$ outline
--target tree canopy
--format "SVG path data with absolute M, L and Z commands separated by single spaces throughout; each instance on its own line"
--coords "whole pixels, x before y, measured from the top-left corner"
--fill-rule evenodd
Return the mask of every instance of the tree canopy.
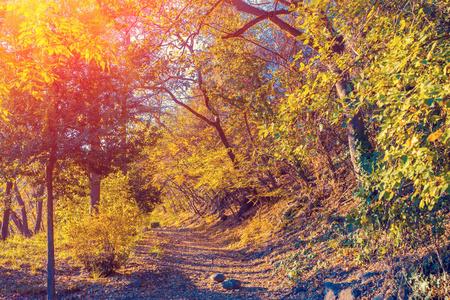
M 232 213 L 238 221 L 253 206 L 270 205 L 282 199 L 320 199 L 352 192 L 359 205 L 352 216 L 356 225 L 380 228 L 398 236 L 403 231 L 411 235 L 418 224 L 433 225 L 428 213 L 443 214 L 449 203 L 450 162 L 447 155 L 450 138 L 448 111 L 450 104 L 450 5 L 448 0 L 342 1 L 323 0 L 303 1 L 285 0 L 263 1 L 256 0 L 86 1 L 59 0 L 49 1 L 23 0 L 0 4 L 0 181 L 8 187 L 4 191 L 5 221 L 14 210 L 11 198 L 12 182 L 23 180 L 36 188 L 46 176 L 48 216 L 52 213 L 53 198 L 91 194 L 91 214 L 103 207 L 100 190 L 102 179 L 125 182 L 142 211 L 149 212 L 158 204 L 170 205 L 174 211 L 189 210 L 198 215 Z M 76 178 L 81 189 L 62 184 L 66 178 Z M 46 165 L 47 175 L 38 170 Z M 57 192 L 53 192 L 53 171 Z M 4 220 L 3 228 L 7 233 L 8 227 Z

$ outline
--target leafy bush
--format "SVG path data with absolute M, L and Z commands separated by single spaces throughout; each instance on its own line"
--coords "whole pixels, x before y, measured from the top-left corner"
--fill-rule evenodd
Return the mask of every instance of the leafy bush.
M 116 270 L 126 263 L 136 235 L 136 231 L 133 225 L 129 222 L 128 217 L 109 213 L 102 212 L 97 215 L 88 217 L 81 222 L 72 227 L 70 235 L 70 245 L 76 259 L 82 263 L 88 272 L 93 273 L 99 273 L 106 276 L 113 274 Z
M 62 237 L 73 258 L 82 263 L 86 270 L 94 276 L 98 275 L 105 276 L 111 275 L 116 270 L 126 263 L 131 250 L 134 245 L 137 238 L 137 227 L 139 219 L 139 210 L 128 190 L 128 178 L 120 174 L 113 174 L 102 181 L 102 198 L 99 207 L 99 212 L 93 215 L 89 215 L 88 210 L 88 206 L 83 205 L 71 211 L 63 210 L 66 214 L 62 223 L 61 230 Z
M 412 13 L 417 17 L 411 19 L 408 14 L 401 16 L 400 28 L 392 31 L 386 26 L 386 50 L 379 51 L 371 66 L 365 70 L 355 83 L 355 99 L 361 107 L 373 112 L 368 121 L 378 130 L 375 138 L 378 154 L 376 163 L 368 168 L 363 188 L 358 193 L 364 200 L 364 205 L 357 223 L 363 227 L 371 227 L 375 230 L 382 229 L 389 233 L 397 246 L 407 245 L 415 247 L 421 244 L 429 244 L 431 240 L 441 240 L 445 234 L 443 225 L 448 214 L 450 172 L 449 148 L 450 142 L 450 121 L 448 117 L 450 104 L 450 87 L 448 74 L 450 46 L 448 40 L 439 36 L 437 26 L 441 17 L 429 20 L 425 9 L 420 9 Z

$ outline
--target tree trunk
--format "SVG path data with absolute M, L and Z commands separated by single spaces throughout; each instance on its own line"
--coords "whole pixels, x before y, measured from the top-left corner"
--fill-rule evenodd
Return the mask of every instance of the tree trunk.
M 350 115 L 347 110 L 346 117 L 350 120 L 347 125 L 347 129 L 348 143 L 352 165 L 357 177 L 360 182 L 362 177 L 365 163 L 364 159 L 367 155 L 371 153 L 372 147 L 365 132 L 365 126 L 362 115 L 361 111 L 359 111 L 353 116 Z M 341 100 L 347 97 L 352 89 L 347 75 L 341 81 L 336 84 L 336 89 Z
M 98 206 L 100 202 L 100 186 L 101 180 L 100 182 L 100 177 L 97 173 L 93 172 L 91 172 L 90 181 L 91 181 L 90 202 L 90 213 L 97 213 L 98 211 Z
M 39 200 L 37 204 L 37 211 L 36 222 L 34 230 L 34 234 L 37 234 L 40 230 L 41 232 L 42 226 L 42 217 L 43 205 L 43 201 L 41 200 Z
M 3 220 L 1 230 L 1 239 L 5 241 L 8 236 L 9 222 L 11 210 L 11 191 L 13 186 L 13 182 L 7 181 L 6 186 L 6 191 L 5 208 L 6 208 L 3 214 Z
M 23 224 L 16 212 L 13 209 L 11 212 L 11 218 L 14 223 L 21 234 L 25 236 L 23 225 Z
M 51 149 L 49 158 L 48 163 L 46 167 L 46 176 L 47 198 L 47 231 L 48 253 L 47 276 L 47 299 L 50 300 L 56 299 L 55 286 L 55 270 L 54 247 L 54 234 L 53 201 L 53 172 L 56 161 L 56 149 Z
M 121 126 L 120 133 L 121 156 L 121 164 L 120 168 L 123 175 L 126 176 L 128 172 L 128 167 L 127 146 L 127 124 Z M 127 107 L 127 102 L 126 97 L 122 97 L 121 106 L 122 120 L 126 120 L 126 115 L 128 110 Z
M 232 147 L 231 146 L 225 133 L 221 125 L 220 119 L 217 115 L 213 125 L 219 135 L 221 141 L 227 151 L 227 153 L 235 169 L 239 168 L 237 160 Z
M 95 170 L 91 170 L 90 179 L 91 186 L 90 197 L 90 213 L 97 213 L 98 211 L 98 206 L 100 202 L 100 187 L 101 181 L 100 176 Z M 94 157 L 99 153 L 100 149 L 100 140 L 98 136 L 95 136 L 92 141 L 91 145 L 93 153 L 95 154 Z
M 42 196 L 44 195 L 45 187 L 45 182 L 43 182 L 39 188 L 34 194 L 33 197 L 35 197 L 38 199 L 36 209 L 36 221 L 34 230 L 34 234 L 36 234 L 40 231 L 42 230 L 42 221 L 43 203 Z
M 22 197 L 16 183 L 14 185 L 14 189 L 17 201 L 21 207 L 22 219 L 22 233 L 25 237 L 29 237 L 31 236 L 31 232 L 29 230 L 27 214 L 26 207 Z

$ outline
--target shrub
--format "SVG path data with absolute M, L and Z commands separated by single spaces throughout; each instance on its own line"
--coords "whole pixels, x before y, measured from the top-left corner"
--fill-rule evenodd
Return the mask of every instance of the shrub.
M 87 271 L 92 274 L 97 273 L 106 276 L 113 274 L 116 270 L 126 263 L 131 249 L 134 244 L 136 233 L 136 229 L 130 222 L 128 218 L 123 216 L 104 212 L 102 212 L 94 216 L 90 216 L 81 222 L 72 227 L 70 234 L 70 245 L 76 259 L 81 262 Z
M 360 216 L 356 223 L 362 227 L 371 227 L 375 230 L 385 230 L 397 248 L 407 246 L 415 248 L 422 245 L 428 246 L 432 242 L 438 246 L 447 236 L 444 225 L 449 211 L 450 197 L 450 162 L 449 158 L 450 133 L 448 129 L 450 125 L 449 111 L 450 87 L 446 66 L 449 61 L 450 46 L 447 40 L 438 38 L 438 27 L 444 16 L 435 17 L 428 21 L 427 10 L 425 6 L 412 14 L 418 16 L 409 20 L 410 13 L 402 16 L 401 29 L 392 31 L 386 27 L 386 34 L 392 34 L 387 43 L 386 51 L 380 51 L 369 69 L 368 67 L 355 82 L 355 100 L 364 108 L 372 111 L 373 116 L 367 118 L 369 122 L 377 131 L 375 138 L 377 155 L 374 155 L 375 164 L 368 161 L 364 186 L 358 193 L 364 201 Z
M 74 259 L 83 264 L 86 270 L 93 276 L 107 276 L 112 274 L 123 265 L 125 264 L 134 245 L 137 238 L 137 227 L 139 219 L 139 209 L 128 191 L 128 178 L 120 174 L 112 174 L 102 181 L 102 197 L 98 213 L 89 216 L 88 210 L 88 206 L 78 206 L 77 209 L 69 210 L 65 206 L 63 220 L 59 231 L 70 254 Z
M 430 274 L 429 276 L 419 273 L 412 273 L 408 279 L 409 284 L 412 288 L 412 292 L 411 299 L 450 299 L 449 295 L 450 293 L 450 284 L 447 273 L 437 274 Z

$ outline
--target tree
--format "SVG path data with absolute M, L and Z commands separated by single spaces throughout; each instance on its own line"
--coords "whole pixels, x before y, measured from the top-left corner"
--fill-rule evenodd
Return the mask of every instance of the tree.
M 258 112 L 265 114 L 264 109 L 269 108 L 271 99 L 269 79 L 258 75 L 259 71 L 271 68 L 264 66 L 272 63 L 263 63 L 264 59 L 259 59 L 252 64 L 250 58 L 245 57 L 258 47 L 254 46 L 250 49 L 245 49 L 248 44 L 255 44 L 254 40 L 246 43 L 230 42 L 220 43 L 221 30 L 213 28 L 210 23 L 216 24 L 213 20 L 221 20 L 215 10 L 220 1 L 205 10 L 205 19 L 199 19 L 194 17 L 196 9 L 182 3 L 174 7 L 172 2 L 161 2 L 158 9 L 144 4 L 137 4 L 135 17 L 138 21 L 133 24 L 139 24 L 141 35 L 132 46 L 134 63 L 139 67 L 142 97 L 146 97 L 152 101 L 166 103 L 172 102 L 189 112 L 209 126 L 214 128 L 223 146 L 230 161 L 236 169 L 242 169 L 244 162 L 236 158 L 237 152 L 233 139 L 226 131 L 233 127 L 234 133 L 241 133 L 243 128 L 248 132 L 249 127 L 247 117 L 238 119 L 237 114 L 245 114 L 247 110 L 257 107 Z M 226 47 L 238 46 L 243 52 L 235 51 L 235 54 L 248 64 L 247 73 L 252 78 L 245 78 L 245 82 L 254 82 L 254 87 L 258 90 L 252 94 L 252 103 L 245 103 L 248 99 L 243 97 L 227 95 L 233 85 L 226 92 L 220 90 L 220 72 L 227 69 L 224 65 L 219 70 L 217 62 L 224 61 L 220 56 L 226 52 Z M 256 180 L 244 180 L 248 183 L 240 183 L 253 197 L 260 178 Z M 245 147 L 239 147 L 244 161 L 249 160 L 251 151 L 244 151 Z M 277 186 L 273 174 L 265 169 L 273 188 Z M 286 69 L 288 63 L 288 59 L 279 54 L 276 58 L 282 60 Z M 233 117 L 242 128 L 230 126 L 230 121 Z M 171 21 L 172 17 L 183 20 L 176 24 Z M 237 74 L 239 66 L 236 62 L 233 67 Z M 154 15 L 154 11 L 163 12 L 163 16 Z M 202 103 L 202 109 L 198 108 L 197 103 Z M 265 52 L 272 52 L 266 46 Z M 229 110 L 233 107 L 239 112 Z M 252 90 L 250 85 L 245 91 Z M 234 76 L 230 71 L 229 78 Z M 260 174 L 253 177 L 261 177 Z M 252 162 L 248 161 L 249 167 Z M 266 164 L 268 159 L 264 158 Z
M 139 97 L 134 97 L 132 93 L 134 86 L 132 68 L 126 70 L 127 62 L 121 61 L 122 66 L 111 66 L 111 72 L 107 73 L 97 66 L 83 62 L 76 58 L 70 60 L 70 67 L 59 71 L 58 75 L 61 80 L 59 91 L 59 97 L 64 100 L 61 106 L 61 114 L 62 134 L 65 138 L 61 141 L 61 145 L 66 148 L 64 157 L 69 157 L 89 174 L 91 181 L 91 211 L 95 212 L 100 200 L 100 182 L 102 178 L 120 169 L 126 175 L 127 165 L 137 159 L 141 148 L 152 141 L 150 123 L 145 121 L 145 115 L 149 110 Z
M 269 11 L 250 5 L 243 1 L 239 0 L 233 0 L 229 3 L 234 6 L 236 10 L 256 17 L 238 30 L 223 37 L 226 38 L 231 38 L 239 36 L 243 34 L 252 26 L 267 19 L 281 30 L 286 32 L 304 44 L 318 55 L 325 57 L 321 61 L 327 65 L 328 71 L 338 76 L 335 86 L 339 98 L 343 100 L 346 99 L 352 90 L 350 69 L 344 65 L 340 65 L 334 62 L 335 58 L 332 56 L 345 56 L 348 51 L 343 34 L 334 27 L 335 20 L 327 7 L 340 8 L 342 4 L 338 2 L 329 3 L 329 1 L 316 1 L 309 3 L 301 3 L 297 1 L 279 1 L 282 6 L 290 8 L 277 10 L 278 0 L 274 4 L 275 10 Z M 365 153 L 370 152 L 371 146 L 365 133 L 365 128 L 361 112 L 357 111 L 353 116 L 348 112 L 346 113 L 349 120 L 347 125 L 348 141 L 352 163 L 355 171 L 359 179 L 362 174 L 364 167 L 364 161 L 360 158 L 364 157 Z M 298 29 L 277 16 L 286 14 L 297 13 L 299 21 L 303 24 L 302 29 Z
M 7 82 L 2 85 L 2 92 L 7 95 L 12 88 L 16 88 L 31 95 L 38 101 L 45 105 L 35 113 L 40 113 L 40 119 L 45 120 L 42 135 L 43 146 L 41 149 L 47 153 L 46 178 L 47 184 L 47 215 L 48 237 L 48 299 L 55 299 L 53 220 L 53 172 L 58 156 L 58 113 L 60 102 L 58 98 L 58 77 L 55 70 L 66 67 L 67 60 L 75 55 L 89 62 L 93 61 L 103 68 L 107 67 L 112 58 L 110 50 L 110 42 L 102 38 L 99 32 L 92 30 L 99 20 L 91 18 L 98 12 L 98 7 L 84 2 L 80 3 L 69 2 L 62 5 L 56 2 L 23 1 L 19 3 L 4 4 L 0 7 L 3 22 L 7 26 L 2 27 L 0 57 L 6 70 L 13 68 L 17 70 L 16 74 L 9 77 Z

